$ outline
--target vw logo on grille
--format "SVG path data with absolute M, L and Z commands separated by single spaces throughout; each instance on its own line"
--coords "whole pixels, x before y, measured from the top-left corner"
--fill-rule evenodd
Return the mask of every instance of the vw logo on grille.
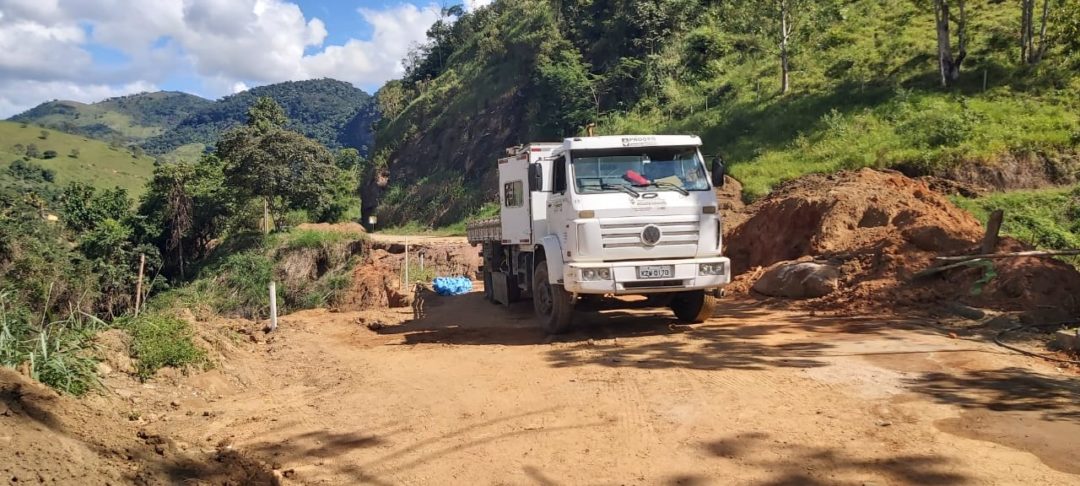
M 642 242 L 648 246 L 654 246 L 661 240 L 661 232 L 660 227 L 650 224 L 643 229 L 640 236 Z

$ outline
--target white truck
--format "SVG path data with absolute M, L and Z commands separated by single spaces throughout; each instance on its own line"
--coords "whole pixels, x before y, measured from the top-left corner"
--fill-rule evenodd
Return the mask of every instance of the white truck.
M 670 306 L 679 320 L 698 323 L 711 316 L 723 286 L 730 282 L 730 261 L 721 255 L 722 222 L 713 186 L 723 186 L 724 167 L 718 158 L 709 172 L 700 151 L 701 141 L 697 136 L 673 135 L 570 137 L 559 143 L 533 143 L 507 149 L 507 156 L 498 160 L 500 217 L 470 222 L 466 227 L 469 242 L 482 248 L 485 299 L 507 305 L 524 297 L 531 297 L 538 317 L 550 333 L 565 332 L 570 326 L 578 299 L 628 295 L 645 295 L 657 306 Z

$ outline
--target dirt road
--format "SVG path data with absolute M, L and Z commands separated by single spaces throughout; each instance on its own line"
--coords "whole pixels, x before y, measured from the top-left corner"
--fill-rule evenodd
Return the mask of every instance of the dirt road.
M 1077 484 L 1080 480 L 1080 402 L 1080 380 L 1045 363 L 1003 352 L 976 335 L 952 340 L 945 332 L 922 324 L 881 319 L 839 319 L 765 310 L 753 299 L 727 300 L 716 318 L 698 326 L 676 326 L 662 310 L 600 310 L 573 334 L 551 340 L 534 326 L 528 301 L 508 309 L 486 304 L 476 293 L 455 298 L 427 297 L 424 317 L 414 321 L 406 311 L 384 310 L 361 313 L 303 312 L 282 318 L 280 331 L 264 342 L 240 346 L 214 371 L 178 380 L 179 387 L 156 387 L 160 394 L 139 406 L 165 408 L 146 427 L 197 449 L 226 448 L 278 472 L 285 484 Z M 147 393 L 133 384 L 119 395 Z

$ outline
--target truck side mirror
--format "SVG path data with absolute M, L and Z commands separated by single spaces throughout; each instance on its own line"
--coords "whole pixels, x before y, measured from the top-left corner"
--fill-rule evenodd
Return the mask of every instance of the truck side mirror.
M 541 163 L 531 163 L 528 168 L 528 174 L 530 191 L 543 191 L 543 167 Z
M 719 188 L 725 186 L 725 176 L 726 170 L 722 158 L 718 156 L 713 159 L 711 175 L 713 186 Z

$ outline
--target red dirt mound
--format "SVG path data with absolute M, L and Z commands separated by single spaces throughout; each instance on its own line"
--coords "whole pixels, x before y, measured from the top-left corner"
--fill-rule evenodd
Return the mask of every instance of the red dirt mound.
M 401 289 L 401 281 L 397 268 L 393 264 L 394 256 L 382 249 L 373 249 L 368 252 L 364 261 L 353 270 L 352 286 L 344 298 L 340 308 L 344 310 L 360 310 L 374 308 L 403 307 L 408 305 L 407 289 Z
M 1038 258 L 1011 259 L 994 262 L 995 277 L 980 291 L 972 291 L 986 270 L 979 268 L 959 269 L 917 282 L 910 280 L 914 273 L 931 265 L 933 256 L 973 253 L 983 232 L 979 221 L 929 188 L 924 181 L 910 179 L 897 172 L 865 169 L 826 176 L 812 175 L 789 182 L 747 209 L 752 216 L 730 232 L 726 251 L 737 275 L 782 261 L 804 259 L 829 260 L 841 267 L 841 290 L 811 302 L 812 306 L 858 310 L 950 300 L 956 300 L 984 307 L 1028 311 L 1050 306 L 1064 309 L 1068 314 L 1080 314 L 1080 275 L 1070 266 L 1052 259 Z M 998 247 L 1001 252 L 1023 249 L 1022 245 L 1006 237 Z

